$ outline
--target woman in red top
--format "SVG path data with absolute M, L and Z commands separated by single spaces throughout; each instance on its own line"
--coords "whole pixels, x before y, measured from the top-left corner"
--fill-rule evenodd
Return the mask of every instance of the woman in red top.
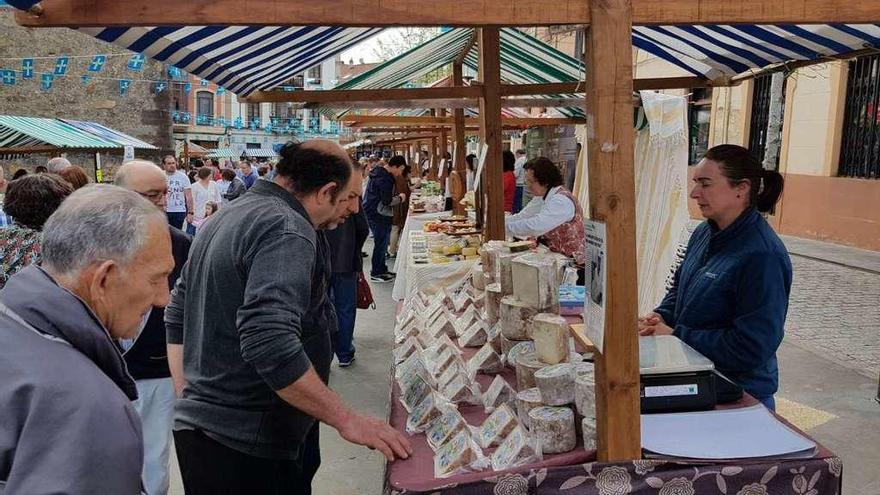
M 505 150 L 503 153 L 503 173 L 502 177 L 504 194 L 504 211 L 513 213 L 513 206 L 516 188 L 516 179 L 514 171 L 516 158 L 512 152 Z

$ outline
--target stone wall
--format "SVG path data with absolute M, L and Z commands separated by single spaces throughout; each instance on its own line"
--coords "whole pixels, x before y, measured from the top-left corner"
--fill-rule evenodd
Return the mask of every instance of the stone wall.
M 102 72 L 94 74 L 95 79 L 87 85 L 82 84 L 81 78 L 90 62 L 89 58 L 71 58 L 68 76 L 56 78 L 51 91 L 41 91 L 39 73 L 53 71 L 56 56 L 131 54 L 129 51 L 101 41 L 89 35 L 65 28 L 35 29 L 19 27 L 14 20 L 13 9 L 0 6 L 0 60 L 0 68 L 21 70 L 21 62 L 9 58 L 36 58 L 36 74 L 33 80 L 21 80 L 19 72 L 15 86 L 0 86 L 0 114 L 37 117 L 66 118 L 96 122 L 147 142 L 161 148 L 155 152 L 135 151 L 138 158 L 156 159 L 165 153 L 173 150 L 169 91 L 154 95 L 153 84 L 141 80 L 165 80 L 163 65 L 147 59 L 142 72 L 131 71 L 126 67 L 128 59 L 126 55 L 109 56 Z M 19 157 L 0 157 L 0 164 L 5 169 L 7 177 L 19 168 L 33 169 L 37 165 L 44 164 L 51 155 L 44 154 Z M 69 153 L 67 157 L 71 162 L 86 168 L 94 180 L 94 153 Z M 122 150 L 101 153 L 106 178 L 122 159 Z M 97 79 L 101 77 L 133 79 L 125 97 L 119 94 L 118 81 Z M 38 57 L 50 57 L 41 61 Z

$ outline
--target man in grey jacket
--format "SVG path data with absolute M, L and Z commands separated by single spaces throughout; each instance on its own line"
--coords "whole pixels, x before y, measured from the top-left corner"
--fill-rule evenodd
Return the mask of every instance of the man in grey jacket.
M 111 185 L 92 185 L 70 195 L 44 226 L 42 248 L 42 267 L 31 265 L 12 277 L 0 294 L 0 424 L 0 493 L 117 494 L 140 494 L 143 450 L 140 420 L 130 401 L 137 399 L 136 385 L 127 371 L 116 339 L 134 339 L 153 306 L 164 306 L 168 301 L 168 277 L 174 265 L 165 214 L 137 194 Z
M 382 451 L 389 461 L 410 455 L 408 439 L 382 421 L 356 413 L 326 386 L 332 355 L 330 337 L 336 326 L 336 317 L 327 295 L 330 275 L 329 246 L 321 230 L 335 227 L 358 210 L 361 181 L 345 151 L 330 141 L 311 141 L 301 144 L 290 143 L 281 150 L 275 179 L 257 181 L 247 194 L 220 210 L 194 240 L 189 257 L 165 313 L 170 361 L 182 352 L 183 377 L 174 383 L 185 383 L 175 411 L 174 437 L 185 490 L 191 494 L 236 493 L 310 493 L 311 480 L 319 464 L 316 419 L 334 427 L 345 440 Z M 171 361 L 172 374 L 179 367 Z

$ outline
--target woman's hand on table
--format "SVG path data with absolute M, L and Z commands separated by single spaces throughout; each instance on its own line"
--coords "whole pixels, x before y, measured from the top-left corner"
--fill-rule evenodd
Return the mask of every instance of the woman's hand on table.
M 412 449 L 409 440 L 401 433 L 379 419 L 363 415 L 353 414 L 347 421 L 340 426 L 339 433 L 347 441 L 368 447 L 372 450 L 380 450 L 388 461 L 392 462 L 397 458 L 406 459 L 411 455 Z
M 661 335 L 670 335 L 673 333 L 673 329 L 666 324 L 661 315 L 655 312 L 651 312 L 643 316 L 638 319 L 638 329 L 640 336 Z

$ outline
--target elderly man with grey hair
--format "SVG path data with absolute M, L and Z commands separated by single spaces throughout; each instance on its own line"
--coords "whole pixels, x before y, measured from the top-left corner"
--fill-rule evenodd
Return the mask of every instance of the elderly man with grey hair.
M 0 413 L 3 425 L 0 431 L 0 486 L 5 493 L 136 494 L 141 492 L 142 445 L 141 424 L 131 401 L 137 398 L 136 386 L 126 369 L 117 339 L 135 339 L 147 314 L 156 306 L 164 306 L 169 300 L 168 277 L 174 266 L 165 216 L 151 203 L 134 193 L 112 185 L 93 185 L 81 189 L 69 196 L 44 225 L 42 247 L 43 267 L 32 265 L 14 275 L 0 293 Z
M 163 307 L 156 306 L 152 308 L 146 323 L 140 335 L 130 346 L 126 345 L 124 357 L 129 372 L 135 381 L 139 397 L 134 405 L 142 420 L 144 444 L 144 457 L 143 480 L 147 493 L 151 495 L 163 495 L 168 492 L 170 479 L 169 464 L 175 395 L 169 364 L 176 365 L 180 371 L 177 375 L 182 377 L 182 357 L 180 353 L 170 359 L 167 350 Z M 137 193 L 155 205 L 156 209 L 164 214 L 168 187 L 164 170 L 151 161 L 137 159 L 124 163 L 116 173 L 115 184 Z M 173 287 L 189 254 L 192 238 L 178 228 L 168 225 L 174 261 L 174 268 L 168 279 L 169 286 Z M 172 353 L 181 346 L 171 346 Z
M 57 157 L 49 159 L 46 166 L 49 173 L 53 173 L 57 174 L 66 169 L 71 167 L 71 163 L 67 159 L 63 157 Z

